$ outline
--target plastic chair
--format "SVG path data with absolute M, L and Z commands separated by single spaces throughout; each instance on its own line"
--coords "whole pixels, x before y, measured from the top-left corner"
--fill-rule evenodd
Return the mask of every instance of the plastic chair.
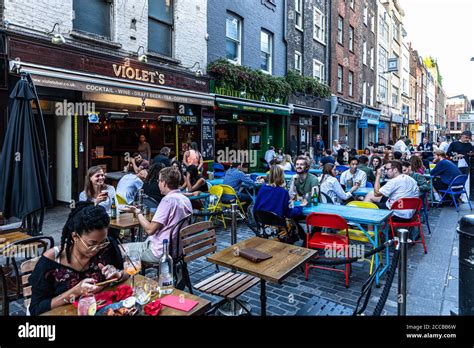
M 462 194 L 466 195 L 471 211 L 472 207 L 470 202 L 470 198 L 465 188 L 465 184 L 468 178 L 468 175 L 459 175 L 453 179 L 449 185 L 447 190 L 438 190 L 438 192 L 443 194 L 440 200 L 437 205 L 437 207 L 444 202 L 446 195 L 450 195 L 455 205 L 457 213 L 459 212 L 459 208 L 456 200 L 455 195 L 459 195 L 461 198 Z
M 330 204 L 334 204 L 334 203 L 330 197 L 326 194 L 320 191 L 319 196 L 319 202 L 322 203 Z
M 349 167 L 344 165 L 337 165 L 336 167 L 336 171 L 340 173 L 342 173 L 347 170 L 349 170 Z
M 210 187 L 209 192 L 210 194 L 217 197 L 217 201 L 212 204 L 211 203 L 208 207 L 208 211 L 212 213 L 212 212 L 216 212 L 218 210 L 222 210 L 222 206 L 221 199 L 223 193 L 223 189 L 220 185 L 216 185 Z M 226 230 L 226 225 L 224 216 L 222 213 L 220 216 L 219 214 L 220 220 L 218 221 L 222 221 L 223 225 Z M 214 217 L 214 216 L 210 216 L 209 221 L 211 221 Z
M 233 188 L 231 186 L 225 185 L 221 184 L 223 185 L 216 185 L 223 188 L 223 194 L 224 194 L 236 197 L 235 198 L 235 202 L 244 215 L 245 215 L 245 211 L 243 207 L 243 204 L 245 204 L 245 202 L 243 203 L 242 204 L 237 194 Z M 221 201 L 221 205 L 226 208 L 231 208 L 232 203 L 225 203 Z
M 373 184 L 371 182 L 367 181 L 366 183 L 366 187 L 369 188 L 374 188 Z
M 394 202 L 391 207 L 391 210 L 415 210 L 414 214 L 410 220 L 406 222 L 397 222 L 393 221 L 393 216 L 390 216 L 389 221 L 393 238 L 395 235 L 395 229 L 403 227 L 418 227 L 420 231 L 421 238 L 421 242 L 423 245 L 425 254 L 427 254 L 427 248 L 425 242 L 425 238 L 422 229 L 422 225 L 420 217 L 420 212 L 422 208 L 422 200 L 419 198 L 401 198 Z M 420 241 L 412 241 L 415 243 L 420 243 Z
M 349 257 L 349 244 L 350 240 L 348 228 L 348 225 L 345 219 L 336 214 L 322 213 L 311 213 L 306 217 L 307 233 L 307 248 L 329 250 L 339 253 L 342 249 L 347 260 Z M 345 273 L 345 284 L 346 288 L 349 287 L 349 273 L 350 266 L 347 262 L 345 265 L 345 270 L 313 265 L 307 262 L 305 266 L 305 277 L 307 281 L 308 279 L 309 268 L 316 268 L 339 272 Z M 315 227 L 328 228 L 347 231 L 345 235 L 341 235 L 332 233 L 316 232 L 311 237 L 310 226 Z
M 220 163 L 214 162 L 213 165 L 214 177 L 217 178 L 221 178 L 225 176 L 225 170 L 224 166 Z
M 367 243 L 371 243 L 364 232 L 359 229 L 355 228 L 349 228 L 349 235 L 351 240 Z M 349 206 L 368 209 L 379 209 L 377 205 L 371 202 L 351 201 L 345 206 Z M 375 257 L 373 254 L 370 261 L 370 274 L 372 274 Z M 369 236 L 374 239 L 374 231 L 368 231 Z M 337 233 L 342 235 L 346 233 L 343 229 Z

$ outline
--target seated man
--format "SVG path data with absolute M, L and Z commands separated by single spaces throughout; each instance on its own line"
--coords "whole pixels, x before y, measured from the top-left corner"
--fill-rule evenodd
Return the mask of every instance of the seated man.
M 168 147 L 164 147 L 160 150 L 160 154 L 155 157 L 153 161 L 155 165 L 157 163 L 161 163 L 166 167 L 171 167 L 171 161 L 169 157 L 171 152 L 170 148 Z
M 163 242 L 166 238 L 173 246 L 173 250 L 169 250 L 171 255 L 177 255 L 177 238 L 178 230 L 176 226 L 183 218 L 192 215 L 192 208 L 191 201 L 180 192 L 179 187 L 181 176 L 179 171 L 171 167 L 167 167 L 160 171 L 158 181 L 160 192 L 164 195 L 150 223 L 140 210 L 136 207 L 129 207 L 122 210 L 134 213 L 137 217 L 142 228 L 149 236 L 145 242 L 131 243 L 124 244 L 128 253 L 133 252 L 140 252 L 142 261 L 150 263 L 158 263 L 163 253 Z
M 304 198 L 307 194 L 312 195 L 313 188 L 319 186 L 319 181 L 317 177 L 309 172 L 310 166 L 310 161 L 308 157 L 304 156 L 298 156 L 296 160 L 296 173 L 293 177 L 290 185 L 289 194 L 292 199 L 299 197 Z
M 325 149 L 323 153 L 324 153 L 324 155 L 321 159 L 320 161 L 320 165 L 323 166 L 328 163 L 330 163 L 334 164 L 335 162 L 335 160 L 333 156 L 332 155 L 332 150 L 330 149 Z
M 120 179 L 117 185 L 116 193 L 126 200 L 126 204 L 133 204 L 136 195 L 138 191 L 143 187 L 143 183 L 147 176 L 147 170 L 143 169 L 136 174 L 131 173 L 127 174 Z
M 367 177 L 366 173 L 358 168 L 359 162 L 358 158 L 353 158 L 349 160 L 350 169 L 345 171 L 341 174 L 340 181 L 341 185 L 345 186 L 347 188 L 353 187 L 357 181 L 362 188 L 366 187 Z
M 403 170 L 403 174 L 405 174 L 411 177 L 412 178 L 416 181 L 420 191 L 420 196 L 430 191 L 430 185 L 429 183 L 424 176 L 419 173 L 413 171 L 412 166 L 411 168 L 411 163 L 407 161 L 402 162 Z
M 144 169 L 148 169 L 150 165 L 148 161 L 142 158 L 140 154 L 136 151 L 133 155 L 133 157 L 129 159 L 129 163 L 128 166 L 127 171 L 133 172 L 137 174 L 140 170 Z
M 448 190 L 449 185 L 456 176 L 462 175 L 462 173 L 456 165 L 452 162 L 446 159 L 446 153 L 441 150 L 436 150 L 434 153 L 435 156 L 433 162 L 436 163 L 435 168 L 430 171 L 430 175 L 434 177 L 433 181 L 433 185 L 434 189 L 439 190 Z
M 247 176 L 240 169 L 242 164 L 238 163 L 233 163 L 230 169 L 227 170 L 225 175 L 223 179 L 223 184 L 230 186 L 234 189 L 240 201 L 246 203 L 247 208 L 253 201 L 251 196 L 247 194 L 240 192 L 242 184 L 245 184 L 252 187 L 256 185 L 256 184 L 251 178 Z M 232 203 L 233 197 L 227 194 L 223 194 L 222 199 L 223 203 Z
M 367 165 L 369 161 L 368 157 L 364 155 L 361 155 L 359 158 L 359 164 L 358 169 L 362 171 L 366 174 L 367 180 L 368 181 L 373 184 L 375 181 L 375 177 L 374 173 L 372 169 L 367 166 L 369 165 Z
M 378 169 L 376 174 L 376 178 L 373 191 L 369 192 L 363 201 L 374 203 L 382 209 L 391 209 L 393 203 L 400 198 L 419 198 L 419 189 L 416 181 L 409 176 L 402 173 L 402 164 L 398 161 L 394 160 L 388 162 L 386 165 Z M 402 222 L 410 220 L 414 214 L 414 210 L 394 210 L 392 220 L 398 222 Z M 380 181 L 384 167 L 390 180 L 381 188 Z

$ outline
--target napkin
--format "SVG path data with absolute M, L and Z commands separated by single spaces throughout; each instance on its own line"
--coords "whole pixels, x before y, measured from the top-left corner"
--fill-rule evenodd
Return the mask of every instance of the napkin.
M 146 315 L 151 316 L 157 316 L 162 308 L 161 300 L 157 299 L 149 303 L 143 308 Z
M 96 302 L 101 303 L 97 305 L 97 310 L 102 308 L 113 303 L 118 302 L 131 296 L 132 296 L 133 292 L 132 287 L 128 285 L 124 284 L 117 287 L 116 291 L 107 291 L 98 293 L 94 295 Z M 77 299 L 73 304 L 75 308 L 77 308 L 79 299 Z
M 252 248 L 247 248 L 243 249 L 239 249 L 239 256 L 243 257 L 251 261 L 256 263 L 272 258 L 272 256 L 263 252 L 257 250 Z
M 187 299 L 183 297 L 179 297 L 174 295 L 167 295 L 161 299 L 161 303 L 165 306 L 176 309 L 188 312 L 198 304 L 198 301 Z

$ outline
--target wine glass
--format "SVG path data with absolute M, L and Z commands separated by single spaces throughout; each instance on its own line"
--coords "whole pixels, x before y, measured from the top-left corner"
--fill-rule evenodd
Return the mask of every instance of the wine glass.
M 135 275 L 139 273 L 141 269 L 141 257 L 140 253 L 135 251 L 131 251 L 125 256 L 124 261 L 124 270 L 127 274 L 131 276 L 132 282 L 132 288 L 135 293 Z

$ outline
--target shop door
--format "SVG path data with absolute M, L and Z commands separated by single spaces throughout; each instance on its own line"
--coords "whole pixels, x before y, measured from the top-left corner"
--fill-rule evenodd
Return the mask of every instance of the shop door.
M 260 161 L 259 159 L 264 157 L 263 149 L 262 144 L 263 132 L 263 128 L 258 126 L 249 126 L 248 129 L 249 131 L 248 148 L 250 151 L 248 152 L 249 166 L 250 171 L 255 171 L 259 167 Z
M 310 140 L 311 134 L 311 132 L 309 128 L 307 127 L 300 127 L 300 152 L 304 152 L 303 153 L 310 150 L 311 138 Z
M 48 145 L 48 163 L 49 166 L 48 171 L 48 181 L 51 193 L 54 201 L 56 200 L 56 128 L 56 119 L 55 115 L 43 115 L 46 130 L 46 134 Z

